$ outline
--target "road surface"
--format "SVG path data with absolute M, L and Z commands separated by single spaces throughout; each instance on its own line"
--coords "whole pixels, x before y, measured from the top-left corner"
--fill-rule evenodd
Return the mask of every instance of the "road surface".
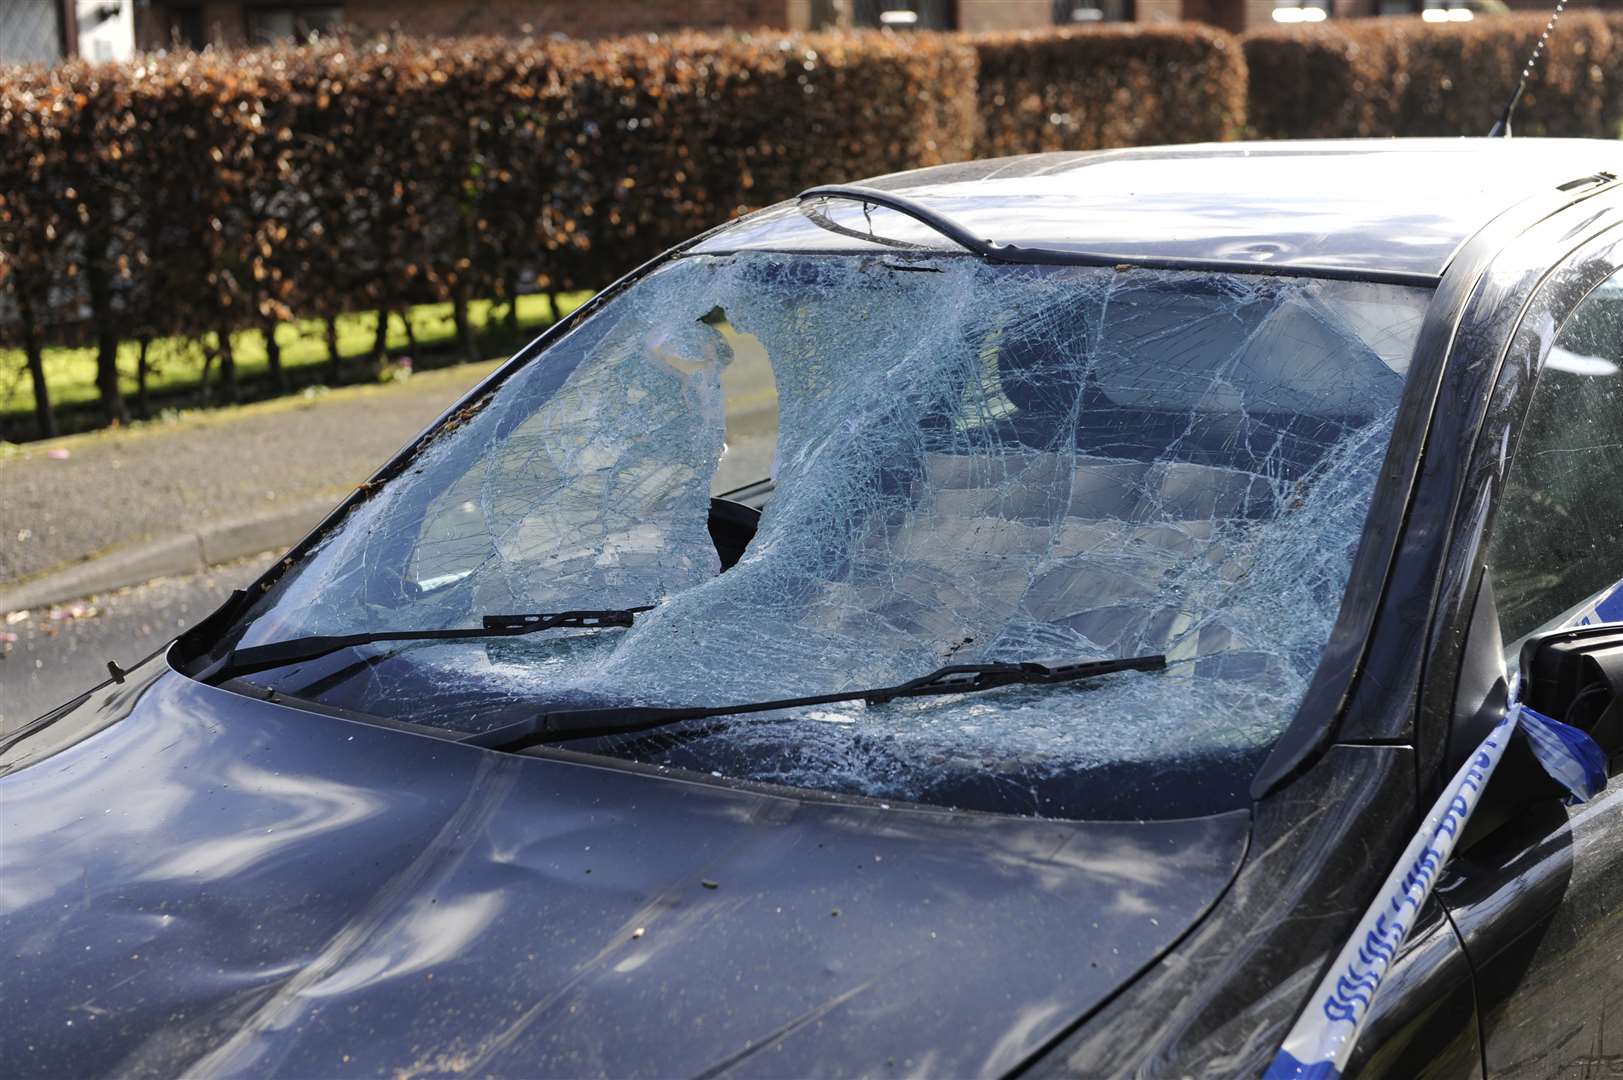
M 129 666 L 213 611 L 232 590 L 258 577 L 274 558 L 268 553 L 187 577 L 158 579 L 147 584 L 99 596 L 87 602 L 9 615 L 10 625 L 0 625 L 0 650 L 0 732 L 9 731 L 107 678 L 107 660 Z
M 267 568 L 276 553 L 268 553 L 189 576 L 168 578 L 98 596 L 84 602 L 0 616 L 0 630 L 0 733 L 13 729 L 106 678 L 108 659 L 127 667 L 214 610 L 232 590 L 250 582 Z M 733 428 L 713 487 L 719 492 L 768 476 L 774 444 L 775 416 L 768 430 L 756 432 L 746 426 Z

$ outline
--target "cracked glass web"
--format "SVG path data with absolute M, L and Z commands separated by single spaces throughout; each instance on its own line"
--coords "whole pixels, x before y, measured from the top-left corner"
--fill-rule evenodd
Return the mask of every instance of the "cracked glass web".
M 658 604 L 629 630 L 559 632 L 486 642 L 391 643 L 348 652 L 254 677 L 287 693 L 379 715 L 460 730 L 481 731 L 552 706 L 709 705 L 895 684 L 951 663 L 1084 660 L 1165 652 L 1170 669 L 1075 684 L 692 722 L 659 733 L 594 740 L 588 750 L 792 786 L 1022 813 L 1159 817 L 1233 802 L 1303 696 L 1340 606 L 1429 292 L 1379 284 L 1193 272 L 992 265 L 956 256 L 747 254 L 678 258 L 634 285 L 438 433 L 404 472 L 361 504 L 255 606 L 240 644 L 366 630 L 476 626 L 482 614 Z M 770 473 L 776 484 L 743 558 L 724 572 L 710 529 L 712 493 Z

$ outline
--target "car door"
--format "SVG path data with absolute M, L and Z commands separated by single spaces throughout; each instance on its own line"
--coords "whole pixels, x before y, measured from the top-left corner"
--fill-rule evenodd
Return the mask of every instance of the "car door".
M 1468 537 L 1480 582 L 1455 678 L 1453 756 L 1474 743 L 1486 719 L 1503 714 L 1511 675 L 1528 679 L 1530 659 L 1553 630 L 1583 625 L 1610 628 L 1584 632 L 1596 656 L 1587 686 L 1542 700 L 1539 709 L 1590 730 L 1609 756 L 1610 787 L 1585 805 L 1569 806 L 1522 749 L 1515 748 L 1484 794 L 1479 813 L 1438 890 L 1457 929 L 1474 972 L 1485 1068 L 1488 1077 L 1623 1077 L 1623 771 L 1623 268 L 1623 249 L 1615 229 L 1568 260 L 1545 280 L 1510 341 L 1476 455 L 1498 480 L 1484 536 Z

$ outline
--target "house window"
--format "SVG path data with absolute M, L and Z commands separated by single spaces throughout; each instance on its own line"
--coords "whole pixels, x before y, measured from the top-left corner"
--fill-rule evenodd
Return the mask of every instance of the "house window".
M 1272 15 L 1273 21 L 1281 24 L 1314 23 L 1326 21 L 1330 14 L 1330 0 L 1276 0 Z
M 342 22 L 342 9 L 335 6 L 299 6 L 280 8 L 253 8 L 248 11 L 248 31 L 250 41 L 255 44 L 272 44 L 290 42 L 306 42 L 316 37 L 330 33 Z
M 64 13 L 57 0 L 19 0 L 11 3 L 0 3 L 0 64 L 17 63 L 54 62 L 63 58 L 64 51 Z
M 207 43 L 204 21 L 201 7 L 195 4 L 170 8 L 166 44 L 201 50 Z
M 1429 22 L 1467 22 L 1473 20 L 1474 14 L 1469 5 L 1469 0 L 1425 0 L 1420 12 L 1423 19 Z
M 1132 21 L 1134 17 L 1133 0 L 1053 0 L 1053 23 L 1058 26 L 1086 25 L 1099 22 Z
M 885 28 L 896 30 L 951 30 L 956 28 L 956 0 L 852 0 L 852 25 L 856 27 Z

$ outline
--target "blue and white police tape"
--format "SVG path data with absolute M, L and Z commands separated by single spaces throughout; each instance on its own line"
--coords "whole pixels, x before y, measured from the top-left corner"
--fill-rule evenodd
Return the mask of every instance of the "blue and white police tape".
M 1334 1080 L 1345 1068 L 1375 996 L 1431 892 L 1442 866 L 1446 863 L 1513 735 L 1520 730 L 1541 765 L 1579 801 L 1587 801 L 1606 787 L 1605 754 L 1585 732 L 1552 719 L 1513 700 L 1511 707 L 1446 787 L 1327 974 L 1264 1076 L 1264 1080 Z
M 1623 623 L 1623 581 L 1619 583 L 1567 619 L 1568 624 L 1580 627 L 1608 623 Z

